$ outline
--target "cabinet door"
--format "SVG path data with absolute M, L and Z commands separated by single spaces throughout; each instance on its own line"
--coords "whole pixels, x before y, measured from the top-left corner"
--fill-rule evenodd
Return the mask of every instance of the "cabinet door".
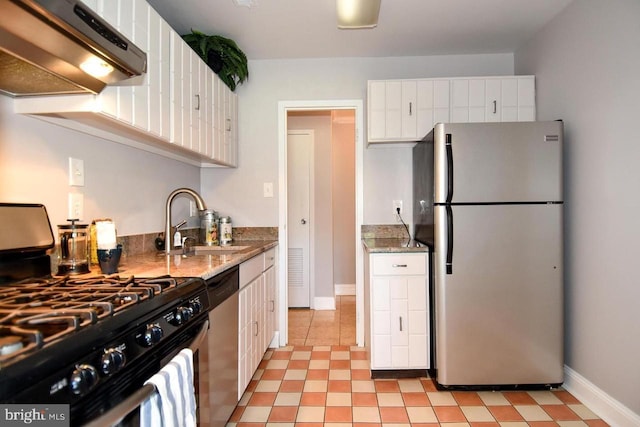
M 387 368 L 391 366 L 391 311 L 390 288 L 391 285 L 390 278 L 384 277 L 372 277 L 370 287 L 371 285 L 371 369 Z
M 385 121 L 386 111 L 386 83 L 383 81 L 370 81 L 368 84 L 368 138 L 374 140 L 384 139 L 386 134 L 386 126 Z
M 386 101 L 385 108 L 385 139 L 396 138 L 400 138 L 402 135 L 402 114 L 403 110 L 402 101 L 402 83 L 399 81 L 388 81 L 385 85 L 385 97 Z
M 275 267 L 272 266 L 265 271 L 264 278 L 266 285 L 266 290 L 267 294 L 265 311 L 267 315 L 265 328 L 266 332 L 266 344 L 265 349 L 267 348 L 273 339 L 275 331 L 276 313 L 276 280 Z
M 434 110 L 434 80 L 419 80 L 417 83 L 416 93 L 417 113 L 417 134 L 423 136 L 427 134 L 433 127 L 435 123 Z
M 426 277 L 412 277 L 407 280 L 407 301 L 408 347 L 409 349 L 408 366 L 416 368 L 430 367 L 429 352 L 429 331 L 428 327 L 430 314 L 428 308 L 428 279 Z
M 485 122 L 485 79 L 470 79 L 469 82 L 469 122 Z
M 188 128 L 185 118 L 184 101 L 183 97 L 185 93 L 183 82 L 189 72 L 189 64 L 186 57 L 188 47 L 177 33 L 171 33 L 171 66 L 170 70 L 171 76 L 171 133 L 170 142 L 174 143 L 178 145 L 182 145 L 184 140 L 183 134 L 185 127 Z
M 250 380 L 253 373 L 250 371 L 251 359 L 251 326 L 250 301 L 250 289 L 244 286 L 239 293 L 239 331 L 238 346 L 239 350 L 238 359 L 238 386 L 239 394 L 238 399 L 240 399 Z
M 402 81 L 401 92 L 401 132 L 400 136 L 404 139 L 416 139 L 417 135 L 417 82 L 413 80 Z
M 486 85 L 487 89 L 486 93 L 485 110 L 486 120 L 496 122 L 500 121 L 504 122 L 517 121 L 531 121 L 535 120 L 535 81 L 533 76 L 527 76 L 519 77 L 515 76 L 513 77 L 491 78 L 486 80 Z
M 518 77 L 518 121 L 536 121 L 535 89 L 535 78 L 532 76 Z
M 501 88 L 502 84 L 500 79 L 487 79 L 486 82 L 485 116 L 487 122 L 498 122 L 502 121 L 502 116 L 501 111 L 502 107 L 501 94 Z
M 452 94 L 451 99 L 451 121 L 455 123 L 464 123 L 469 121 L 469 81 L 462 79 L 452 80 L 451 90 Z
M 151 68 L 148 60 L 147 73 L 143 76 L 135 78 L 138 84 L 127 87 L 122 87 L 122 92 L 126 92 L 128 88 L 131 93 L 131 118 L 133 126 L 148 132 L 150 129 L 149 118 L 150 120 L 150 80 L 155 77 L 156 70 Z M 150 7 L 145 0 L 137 0 L 132 2 L 120 2 L 121 8 L 128 4 L 128 8 L 121 11 L 121 14 L 128 15 L 132 18 L 132 22 L 127 24 L 132 27 L 132 42 L 147 53 L 147 58 L 157 57 L 156 52 L 151 52 L 150 47 L 149 27 Z
M 434 123 L 445 123 L 450 122 L 450 80 L 434 80 Z
M 501 121 L 506 122 L 518 121 L 518 82 L 516 78 L 506 78 L 501 80 L 501 116 Z

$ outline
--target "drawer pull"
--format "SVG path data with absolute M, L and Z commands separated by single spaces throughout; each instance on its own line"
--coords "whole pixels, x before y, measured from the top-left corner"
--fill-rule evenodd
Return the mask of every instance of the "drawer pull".
M 403 317 L 399 316 L 399 329 L 401 333 L 403 331 L 403 327 L 402 318 Z
M 407 266 L 407 264 L 393 264 L 392 267 L 397 268 L 406 268 Z

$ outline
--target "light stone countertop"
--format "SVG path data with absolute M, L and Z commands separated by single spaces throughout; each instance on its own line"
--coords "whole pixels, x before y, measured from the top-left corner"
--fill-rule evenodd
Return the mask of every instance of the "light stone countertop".
M 362 240 L 365 251 L 369 253 L 394 253 L 417 252 L 429 252 L 429 247 L 413 240 L 393 238 L 370 238 Z
M 243 240 L 234 242 L 234 246 L 250 246 L 236 253 L 195 255 L 166 255 L 162 252 L 149 252 L 137 255 L 123 256 L 119 265 L 117 274 L 121 276 L 154 277 L 165 275 L 170 275 L 176 277 L 200 277 L 204 279 L 208 279 L 278 245 L 277 240 Z M 91 269 L 93 274 L 100 274 L 99 266 L 95 265 Z

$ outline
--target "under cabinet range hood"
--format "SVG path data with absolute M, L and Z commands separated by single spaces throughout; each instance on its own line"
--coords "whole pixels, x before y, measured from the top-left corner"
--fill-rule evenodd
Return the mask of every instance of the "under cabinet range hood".
M 144 74 L 146 70 L 147 60 L 146 54 L 79 0 L 0 0 L 0 92 L 13 97 L 85 93 L 99 93 L 106 85 Z

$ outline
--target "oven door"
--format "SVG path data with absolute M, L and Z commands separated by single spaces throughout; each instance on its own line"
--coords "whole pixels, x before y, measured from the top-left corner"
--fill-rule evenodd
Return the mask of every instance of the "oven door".
M 133 426 L 140 427 L 140 422 L 139 409 L 143 402 L 145 401 L 157 391 L 151 383 L 143 386 L 105 413 L 84 425 L 86 427 L 120 426 L 125 427 Z M 196 407 L 198 412 L 200 407 L 199 390 L 199 365 L 200 349 L 207 336 L 209 325 L 209 321 L 205 319 L 196 326 L 200 326 L 192 341 L 186 345 L 182 345 L 175 349 L 163 359 L 161 366 L 165 365 L 183 349 L 187 347 L 192 350 L 194 358 L 194 384 L 196 396 Z M 197 413 L 197 419 L 199 419 L 199 413 Z

